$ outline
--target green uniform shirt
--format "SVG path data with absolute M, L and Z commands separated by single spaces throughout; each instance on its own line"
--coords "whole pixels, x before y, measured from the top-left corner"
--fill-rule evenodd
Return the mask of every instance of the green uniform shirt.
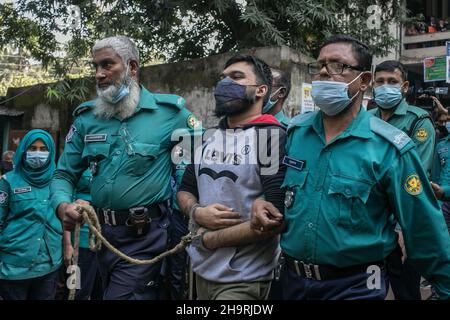
M 434 155 L 435 137 L 435 132 L 433 124 L 429 116 L 427 117 L 428 113 L 423 109 L 410 105 L 404 100 L 396 107 L 394 112 L 387 121 L 390 124 L 408 134 L 415 144 L 417 152 L 427 173 L 431 173 Z M 381 119 L 381 112 L 379 108 L 368 111 L 372 114 Z M 414 125 L 413 130 L 411 127 Z
M 394 230 L 392 212 L 402 228 L 409 258 L 420 272 L 436 285 L 442 297 L 450 297 L 450 237 L 438 204 L 410 138 L 403 132 L 366 112 L 362 109 L 349 127 L 331 142 L 326 145 L 321 112 L 315 112 L 295 117 L 290 123 L 285 153 L 291 160 L 284 181 L 287 231 L 281 236 L 281 247 L 288 255 L 309 263 L 342 267 L 364 264 L 384 260 L 397 246 L 397 236 Z
M 445 193 L 443 201 L 450 201 L 450 149 L 449 151 L 450 143 L 450 134 L 448 136 L 440 140 L 436 147 L 435 158 L 433 169 L 433 181 L 439 184 L 443 189 Z
M 61 223 L 56 216 L 53 209 L 50 205 L 50 195 L 48 185 L 40 188 L 31 185 L 16 172 L 11 171 L 0 179 L 0 279 L 16 280 L 36 278 L 53 272 L 62 265 L 62 230 Z
M 178 137 L 188 135 L 197 125 L 197 120 L 184 106 L 185 102 L 183 98 L 175 95 L 161 94 L 153 94 L 141 86 L 140 100 L 136 111 L 133 116 L 122 121 L 114 117 L 108 120 L 98 118 L 94 116 L 95 101 L 90 101 L 83 104 L 75 111 L 76 118 L 66 139 L 66 144 L 50 186 L 52 203 L 54 209 L 63 202 L 71 202 L 75 185 L 82 173 L 91 163 L 91 170 L 93 177 L 91 186 L 92 204 L 96 207 L 118 210 L 147 205 L 160 202 L 169 199 L 172 194 L 170 183 L 170 177 L 172 169 L 171 154 L 171 149 L 181 139 L 172 139 L 173 132 Z
M 288 124 L 289 124 L 290 118 L 286 116 L 283 110 L 281 110 L 276 114 L 274 116 L 278 122 L 286 128 L 287 128 Z

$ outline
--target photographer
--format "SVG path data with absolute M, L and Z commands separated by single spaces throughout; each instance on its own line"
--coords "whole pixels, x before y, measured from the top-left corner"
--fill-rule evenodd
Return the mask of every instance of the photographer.
M 432 111 L 432 115 L 433 121 L 435 125 L 436 137 L 437 142 L 444 138 L 449 134 L 449 130 L 447 128 L 447 122 L 449 122 L 448 126 L 450 129 L 450 120 L 448 110 L 442 104 L 437 97 L 428 95 L 422 95 L 418 97 L 421 99 L 428 98 L 432 100 L 433 104 Z

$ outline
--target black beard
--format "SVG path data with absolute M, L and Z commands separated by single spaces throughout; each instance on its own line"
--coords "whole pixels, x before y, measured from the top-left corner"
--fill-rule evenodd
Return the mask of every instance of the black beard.
M 242 114 L 248 111 L 252 106 L 255 102 L 255 97 L 253 93 L 252 97 L 247 96 L 245 99 L 233 100 L 220 105 L 216 103 L 216 105 L 214 113 L 217 118 L 221 118 L 225 116 L 227 117 L 232 116 L 237 116 Z

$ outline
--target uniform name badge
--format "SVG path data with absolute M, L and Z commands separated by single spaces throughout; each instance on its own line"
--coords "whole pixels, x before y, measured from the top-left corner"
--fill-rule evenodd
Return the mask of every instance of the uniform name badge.
M 299 171 L 302 171 L 304 168 L 306 164 L 306 161 L 304 160 L 299 160 L 286 156 L 285 155 L 282 161 L 282 164 L 293 168 Z
M 86 136 L 85 134 L 84 141 L 87 142 L 105 142 L 107 137 L 107 134 L 87 134 Z
M 26 187 L 15 188 L 13 191 L 14 194 L 19 194 L 31 192 L 31 190 L 32 190 L 30 186 Z

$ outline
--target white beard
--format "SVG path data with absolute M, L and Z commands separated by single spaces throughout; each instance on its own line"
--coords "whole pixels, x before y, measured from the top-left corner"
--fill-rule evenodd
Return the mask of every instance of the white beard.
M 123 80 L 118 84 L 111 85 L 104 89 L 97 87 L 97 94 L 99 98 L 96 100 L 94 112 L 95 116 L 99 118 L 106 119 L 110 119 L 115 116 L 122 120 L 131 117 L 134 113 L 139 102 L 140 96 L 140 88 L 135 80 L 127 76 L 126 82 L 129 86 L 129 95 L 126 96 L 121 100 L 115 104 L 108 102 L 110 100 L 116 95 L 121 85 L 120 84 Z

